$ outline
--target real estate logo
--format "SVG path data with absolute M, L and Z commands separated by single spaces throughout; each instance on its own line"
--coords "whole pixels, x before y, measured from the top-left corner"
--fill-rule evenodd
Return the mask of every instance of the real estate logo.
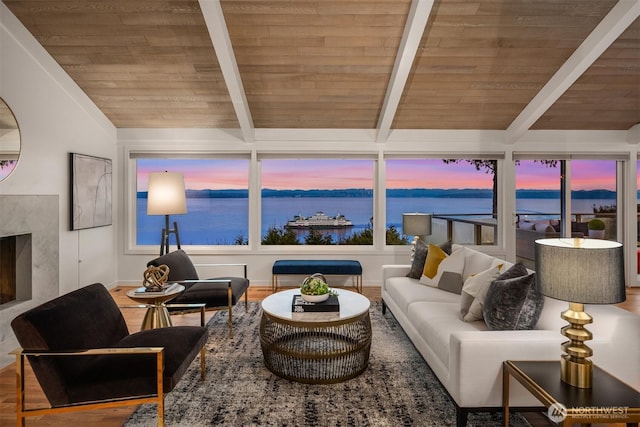
M 551 421 L 557 423 L 563 422 L 567 415 L 567 407 L 560 403 L 554 403 L 548 407 L 548 416 Z

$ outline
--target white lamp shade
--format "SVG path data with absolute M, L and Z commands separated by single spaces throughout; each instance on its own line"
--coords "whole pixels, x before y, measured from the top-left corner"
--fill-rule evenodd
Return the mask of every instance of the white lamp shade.
M 421 213 L 403 213 L 403 217 L 402 228 L 403 234 L 407 235 L 424 236 L 431 234 L 432 218 L 431 214 Z
M 615 304 L 625 300 L 625 282 L 623 249 L 621 244 L 617 242 L 597 239 L 564 238 L 540 239 L 535 242 L 536 285 L 543 295 L 557 299 L 575 303 L 588 304 Z
M 149 176 L 147 206 L 147 215 L 162 215 L 183 214 L 187 213 L 185 187 L 183 174 L 174 172 L 151 172 Z

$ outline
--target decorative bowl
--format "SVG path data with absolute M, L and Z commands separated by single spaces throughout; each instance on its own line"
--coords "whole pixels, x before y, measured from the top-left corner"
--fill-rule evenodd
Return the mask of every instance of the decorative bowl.
M 326 293 L 327 294 L 317 295 L 311 295 L 301 294 L 302 299 L 307 302 L 310 302 L 317 303 L 325 301 L 329 298 L 330 294 Z

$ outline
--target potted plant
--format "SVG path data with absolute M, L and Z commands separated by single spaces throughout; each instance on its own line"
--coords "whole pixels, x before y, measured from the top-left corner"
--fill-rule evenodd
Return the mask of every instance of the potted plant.
M 605 229 L 605 223 L 601 219 L 595 218 L 588 222 L 589 238 L 604 239 Z

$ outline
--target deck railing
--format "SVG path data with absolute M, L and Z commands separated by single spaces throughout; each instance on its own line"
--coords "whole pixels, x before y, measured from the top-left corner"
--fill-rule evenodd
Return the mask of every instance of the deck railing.
M 497 240 L 497 222 L 495 218 L 491 218 L 489 214 L 453 214 L 435 214 L 432 216 L 433 222 L 433 234 L 439 239 L 443 237 L 453 242 L 463 244 L 486 245 L 494 245 Z M 572 213 L 572 221 L 579 222 L 587 222 L 591 219 L 596 217 L 614 220 L 617 213 L 605 213 L 581 212 L 579 213 Z M 547 219 L 560 219 L 560 213 L 528 213 L 520 212 L 516 214 L 516 221 Z M 638 213 L 638 220 L 640 225 L 640 213 Z M 615 235 L 615 230 L 611 230 Z

